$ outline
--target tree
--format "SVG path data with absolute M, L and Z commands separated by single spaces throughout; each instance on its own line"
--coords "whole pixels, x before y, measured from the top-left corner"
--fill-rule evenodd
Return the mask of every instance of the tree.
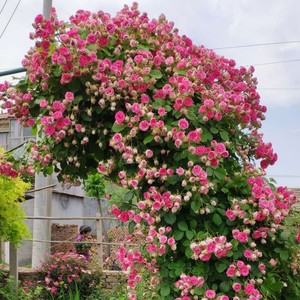
M 25 182 L 19 177 L 19 173 L 14 169 L 12 164 L 6 159 L 4 150 L 0 148 L 0 208 L 1 206 L 0 215 L 0 238 L 4 241 L 9 241 L 15 246 L 19 245 L 23 239 L 29 236 L 29 230 L 24 221 L 25 214 L 21 206 L 20 202 L 24 200 L 24 195 L 26 191 L 30 186 L 30 184 Z
M 102 216 L 103 218 L 103 210 L 101 202 L 105 196 L 106 192 L 105 191 L 105 181 L 103 175 L 97 173 L 92 175 L 91 175 L 85 180 L 84 181 L 84 190 L 86 191 L 87 195 L 94 198 L 97 202 L 101 218 Z M 107 229 L 102 219 L 101 221 L 101 225 L 103 229 L 104 239 L 105 237 L 105 242 L 109 242 L 107 231 Z M 110 254 L 110 246 L 108 243 L 106 246 L 106 254 L 108 258 Z
M 195 46 L 188 37 L 179 35 L 172 22 L 168 22 L 164 16 L 152 21 L 134 5 L 130 8 L 126 6 L 114 17 L 100 11 L 96 13 L 80 10 L 66 23 L 58 20 L 54 10 L 49 21 L 38 15 L 34 24 L 35 32 L 30 36 L 37 41 L 22 63 L 27 69 L 27 79 L 14 87 L 3 83 L 2 90 L 6 92 L 6 108 L 19 119 L 23 125 L 32 126 L 43 136 L 31 150 L 31 162 L 46 173 L 57 171 L 61 180 L 78 180 L 98 171 L 128 190 L 123 205 L 112 207 L 112 213 L 122 221 L 129 222 L 134 236 L 143 234 L 146 242 L 141 251 L 121 249 L 119 258 L 130 271 L 128 285 L 134 291 L 127 296 L 135 300 L 134 290 L 141 279 L 140 270 L 146 269 L 153 274 L 149 282 L 151 299 L 189 299 L 193 298 L 225 299 L 236 297 L 243 299 L 279 299 L 282 294 L 289 300 L 299 296 L 298 269 L 290 267 L 294 259 L 283 237 L 283 222 L 296 198 L 287 188 L 275 186 L 265 178 L 265 169 L 276 162 L 277 156 L 273 151 L 271 143 L 265 143 L 260 128 L 267 108 L 261 105 L 256 88 L 257 81 L 253 74 L 254 68 L 237 67 L 233 60 L 227 59 L 202 46 Z

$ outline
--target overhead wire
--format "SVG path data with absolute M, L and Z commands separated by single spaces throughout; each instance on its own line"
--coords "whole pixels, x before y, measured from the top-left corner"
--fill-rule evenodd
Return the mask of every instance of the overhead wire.
M 0 15 L 1 14 L 5 7 L 8 1 L 9 0 L 6 0 L 2 7 L 0 11 Z
M 263 43 L 251 44 L 241 45 L 233 46 L 221 47 L 211 48 L 214 50 L 228 49 L 243 48 L 252 47 L 265 46 L 274 45 L 283 44 L 300 43 L 300 40 L 295 40 L 297 41 L 291 41 L 277 42 Z
M 265 87 L 259 88 L 261 90 L 293 90 L 297 91 L 300 90 L 300 88 L 296 88 L 292 87 L 288 88 L 284 88 L 278 87 L 280 88 L 274 87 L 276 88 L 269 87 L 271 88 Z
M 295 62 L 300 61 L 300 59 L 293 59 L 293 60 L 277 61 L 273 62 L 263 63 L 253 64 L 253 66 L 262 66 L 275 64 L 286 63 Z
M 22 0 L 19 0 L 15 8 L 10 17 L 3 30 L 0 36 L 0 40 L 1 39 L 6 30 L 12 19 L 15 13 L 18 8 L 21 1 Z

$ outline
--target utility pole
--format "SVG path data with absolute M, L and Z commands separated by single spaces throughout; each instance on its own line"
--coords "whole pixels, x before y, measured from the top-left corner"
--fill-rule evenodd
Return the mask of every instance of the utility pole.
M 33 220 L 33 233 L 32 256 L 32 267 L 36 267 L 40 265 L 41 261 L 44 261 L 45 254 L 50 253 L 51 247 L 51 243 L 40 242 L 38 241 L 44 240 L 51 241 L 51 220 Z M 44 190 L 38 190 L 39 188 L 47 186 L 51 186 L 52 182 L 52 176 L 45 176 L 41 173 L 35 174 L 35 188 L 36 190 L 34 198 L 34 216 L 41 216 L 52 217 L 52 188 Z M 43 14 L 44 18 L 49 19 L 52 5 L 52 0 L 43 0 Z M 36 138 L 38 139 L 38 135 Z
M 50 17 L 50 13 L 52 5 L 52 0 L 43 0 L 43 16 L 47 19 L 51 18 Z

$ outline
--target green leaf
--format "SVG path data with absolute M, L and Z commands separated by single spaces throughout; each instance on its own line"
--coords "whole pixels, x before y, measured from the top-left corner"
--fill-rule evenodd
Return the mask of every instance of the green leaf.
M 225 216 L 225 210 L 221 208 L 217 208 L 217 211 L 223 216 Z
M 208 167 L 206 170 L 206 172 L 208 176 L 212 176 L 214 173 L 214 169 L 212 167 Z
M 182 151 L 184 152 L 176 152 L 173 156 L 173 157 L 176 162 L 181 160 L 187 157 L 188 155 L 187 151 Z
M 153 141 L 154 137 L 153 135 L 148 135 L 148 136 L 144 138 L 143 143 L 146 144 L 151 143 L 149 142 Z
M 224 292 L 228 292 L 230 288 L 230 284 L 229 281 L 223 281 L 220 285 L 220 287 L 219 285 L 221 291 Z
M 194 219 L 193 218 L 190 222 L 190 228 L 194 229 L 194 227 L 195 229 L 197 225 L 197 221 Z
M 111 57 L 112 56 L 110 52 L 105 48 L 101 48 L 101 51 L 105 53 L 103 54 L 105 54 L 109 57 Z
M 222 130 L 220 131 L 220 135 L 223 141 L 228 141 L 229 139 L 228 133 L 226 131 Z
M 179 268 L 175 270 L 175 275 L 179 276 L 180 275 L 183 273 L 183 269 L 181 268 Z
M 194 212 L 198 212 L 201 206 L 201 202 L 197 200 L 193 200 L 191 203 L 191 208 Z
M 283 231 L 280 235 L 280 237 L 284 240 L 288 240 L 290 235 L 290 231 Z
M 201 134 L 201 140 L 203 143 L 207 142 L 208 138 L 206 134 L 203 132 Z
M 83 120 L 88 122 L 92 121 L 92 117 L 86 114 L 87 113 L 82 113 L 81 116 Z
M 169 272 L 169 271 L 167 267 L 168 266 L 161 266 L 160 270 L 160 274 L 161 276 L 166 278 L 167 276 L 168 278 Z
M 157 110 L 162 107 L 164 106 L 162 105 L 166 102 L 164 101 L 166 100 L 158 98 L 152 103 L 152 107 Z
M 177 175 L 171 175 L 173 176 L 168 176 L 167 178 L 167 182 L 173 185 L 177 183 L 179 179 L 179 176 Z
M 174 235 L 174 239 L 177 241 L 181 240 L 183 238 L 184 234 L 184 232 L 179 230 L 175 230 Z
M 55 77 L 60 77 L 62 72 L 61 71 L 61 70 L 58 65 L 56 68 L 54 68 L 53 72 L 52 72 Z
M 180 221 L 178 224 L 178 228 L 182 231 L 184 231 L 188 230 L 188 226 L 186 222 L 184 221 Z
M 134 230 L 136 223 L 134 221 L 130 221 L 128 225 L 128 231 L 130 234 L 134 232 Z
M 162 78 L 163 75 L 160 70 L 151 70 L 150 75 L 152 77 L 158 79 Z
M 233 249 L 237 248 L 239 244 L 239 242 L 237 240 L 233 239 L 229 242 L 233 245 Z
M 171 270 L 169 273 L 169 278 L 175 278 L 178 276 L 176 275 L 175 274 L 175 270 Z
M 80 31 L 79 29 L 79 34 L 82 39 L 86 39 L 90 31 L 87 29 L 81 29 Z
M 89 44 L 85 47 L 89 50 L 94 52 L 100 47 L 96 44 Z
M 171 225 L 175 223 L 176 219 L 176 215 L 170 212 L 168 212 L 165 216 L 164 214 L 164 219 L 166 223 L 171 224 Z
M 215 265 L 216 269 L 218 272 L 219 273 L 223 273 L 227 267 L 228 266 L 224 263 L 220 261 L 218 261 Z
M 149 50 L 150 48 L 151 47 L 147 44 L 148 45 L 143 44 L 139 44 L 135 47 L 138 49 L 145 50 Z
M 124 194 L 124 199 L 123 197 L 124 201 L 129 202 L 134 197 L 134 193 L 131 191 L 128 192 Z
M 187 119 L 194 121 L 198 119 L 197 118 L 192 108 L 189 108 L 186 114 Z
M 226 170 L 223 168 L 217 168 L 215 169 L 214 170 L 214 174 L 217 178 L 221 180 L 225 178 L 226 174 Z
M 44 168 L 44 172 L 43 173 L 47 175 L 49 175 L 53 174 L 54 170 L 53 166 L 49 166 Z
M 186 234 L 185 232 L 187 238 L 190 240 L 192 240 L 194 236 L 194 235 L 193 231 L 189 230 L 186 230 Z
M 177 74 L 185 76 L 186 75 L 186 71 L 182 69 L 176 71 Z
M 127 126 L 128 125 L 124 125 L 120 126 L 115 123 L 114 123 L 112 127 L 112 131 L 116 133 L 123 131 Z
M 80 103 L 83 99 L 83 96 L 81 95 L 77 95 L 74 99 L 73 104 L 76 105 Z
M 286 260 L 287 262 L 290 256 L 289 252 L 287 251 L 280 251 L 280 253 L 279 254 L 281 259 L 286 262 Z
M 210 130 L 211 133 L 216 134 L 220 131 L 215 127 L 211 127 Z
M 222 219 L 220 215 L 216 213 L 213 215 L 213 222 L 218 226 L 220 226 L 222 223 Z
M 197 285 L 194 289 L 194 291 L 195 295 L 202 296 L 203 296 L 204 292 L 204 289 L 198 286 Z
M 172 262 L 167 265 L 167 266 L 170 270 L 174 269 L 175 270 L 179 268 L 183 269 L 182 268 L 184 267 L 184 263 L 181 261 L 175 261 L 177 262 Z
M 193 254 L 193 252 L 191 248 L 189 247 L 185 249 L 185 255 L 187 258 L 191 258 Z
M 166 105 L 165 108 L 167 112 L 168 112 L 172 111 L 172 107 L 170 105 Z
M 160 292 L 161 296 L 165 297 L 169 295 L 170 293 L 170 288 L 169 283 L 167 283 L 163 282 L 161 285 L 161 287 Z

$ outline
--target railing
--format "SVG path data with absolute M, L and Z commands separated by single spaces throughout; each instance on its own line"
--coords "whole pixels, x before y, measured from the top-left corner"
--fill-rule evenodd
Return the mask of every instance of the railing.
M 103 242 L 103 220 L 113 220 L 118 221 L 118 219 L 113 217 L 102 217 L 98 212 L 95 217 L 56 217 L 34 216 L 26 216 L 25 218 L 29 220 L 89 220 L 94 220 L 97 222 L 96 237 L 96 241 L 86 242 L 92 244 L 97 245 L 97 257 L 99 261 L 99 266 L 103 269 L 104 264 L 103 257 L 103 246 L 106 245 L 122 246 L 125 244 L 121 242 Z M 9 269 L 10 275 L 12 275 L 15 281 L 15 285 L 17 286 L 18 278 L 18 250 L 11 245 L 10 244 L 9 255 Z M 25 239 L 25 241 L 39 242 L 46 243 L 66 243 L 66 241 L 56 240 L 45 240 L 29 239 Z M 126 243 L 126 246 L 132 246 L 136 247 L 137 244 Z M 68 241 L 74 243 L 74 239 L 73 241 Z

